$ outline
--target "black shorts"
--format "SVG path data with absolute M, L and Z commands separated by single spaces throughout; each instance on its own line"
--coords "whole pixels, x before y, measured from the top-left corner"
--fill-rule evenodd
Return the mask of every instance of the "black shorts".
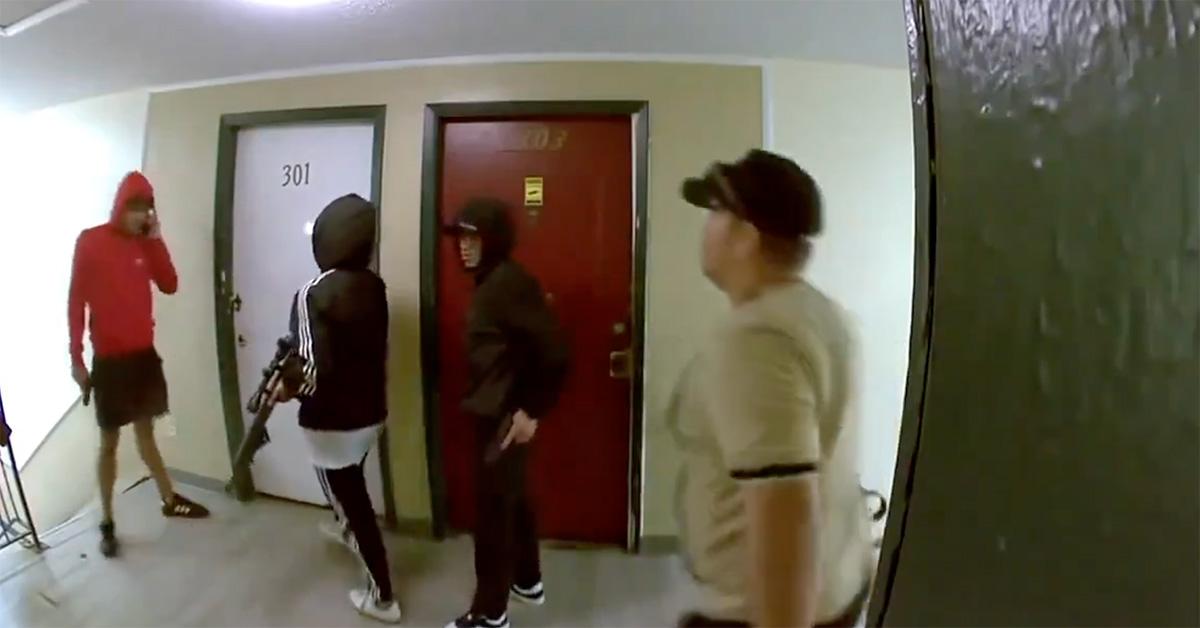
M 118 356 L 98 357 L 94 359 L 91 377 L 97 422 L 102 429 L 115 429 L 135 421 L 158 418 L 169 411 L 167 388 L 162 368 L 162 360 L 152 347 L 146 350 Z

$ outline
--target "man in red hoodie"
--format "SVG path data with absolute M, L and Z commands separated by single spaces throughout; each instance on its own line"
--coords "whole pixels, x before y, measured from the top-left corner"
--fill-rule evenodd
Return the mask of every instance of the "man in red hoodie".
M 162 514 L 168 517 L 203 518 L 209 511 L 175 492 L 154 439 L 153 420 L 168 413 L 167 389 L 160 358 L 154 347 L 153 299 L 151 282 L 164 294 L 174 294 L 179 281 L 160 231 L 154 208 L 153 186 L 141 173 L 131 172 L 123 179 L 116 194 L 110 222 L 84 231 L 77 240 L 71 277 L 68 309 L 73 375 L 87 405 L 94 391 L 96 414 L 101 434 L 98 471 L 103 518 L 101 525 L 101 551 L 107 558 L 116 555 L 119 546 L 114 531 L 112 501 L 120 427 L 133 423 L 139 452 L 154 478 L 162 500 Z M 83 359 L 83 333 L 86 313 L 94 355 L 90 374 Z

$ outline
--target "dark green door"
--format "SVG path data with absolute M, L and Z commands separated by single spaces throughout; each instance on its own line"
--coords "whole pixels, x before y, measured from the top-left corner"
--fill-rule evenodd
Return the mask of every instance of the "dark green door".
M 872 618 L 889 625 L 1197 625 L 1200 621 L 1200 510 L 1200 429 L 1200 158 L 1200 3 L 1163 0 L 910 0 L 918 58 L 917 113 L 929 134 L 917 155 L 934 168 L 918 208 L 928 272 L 916 282 L 932 291 L 918 297 L 914 354 L 894 500 Z

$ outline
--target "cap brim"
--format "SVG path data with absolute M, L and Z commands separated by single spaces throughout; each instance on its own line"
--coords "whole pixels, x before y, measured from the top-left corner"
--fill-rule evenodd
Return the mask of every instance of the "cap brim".
M 706 209 L 712 209 L 719 204 L 720 194 L 715 183 L 707 178 L 689 178 L 683 182 L 681 189 L 681 195 L 689 204 Z
M 479 230 L 475 226 L 459 222 L 460 223 L 452 223 L 444 224 L 441 230 L 443 235 L 452 236 L 458 236 L 467 233 L 478 233 Z

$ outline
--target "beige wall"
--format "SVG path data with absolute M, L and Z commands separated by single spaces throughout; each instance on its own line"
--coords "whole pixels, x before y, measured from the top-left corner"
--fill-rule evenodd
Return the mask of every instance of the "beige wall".
M 913 136 L 909 76 L 905 69 L 779 60 L 769 65 L 773 148 L 802 164 L 821 185 L 826 209 L 825 230 L 815 245 L 809 279 L 844 305 L 856 320 L 862 347 L 862 389 L 863 433 L 860 469 L 863 485 L 890 496 L 908 366 L 915 238 Z
M 650 159 L 646 403 L 645 534 L 671 534 L 676 529 L 670 507 L 678 459 L 662 420 L 662 411 L 692 342 L 723 307 L 695 267 L 702 214 L 686 207 L 676 196 L 679 182 L 715 159 L 732 157 L 761 142 L 762 112 L 760 68 L 679 64 L 593 63 L 580 62 L 430 67 L 250 83 L 158 94 L 151 98 L 145 168 L 155 184 L 165 232 L 182 278 L 182 292 L 157 304 L 159 349 L 166 361 L 177 434 L 162 441 L 170 466 L 213 478 L 225 478 L 229 469 L 218 382 L 213 317 L 213 206 L 218 120 L 225 113 L 307 107 L 386 104 L 388 109 L 383 192 L 382 274 L 388 285 L 392 311 L 391 448 L 398 509 L 402 517 L 428 518 L 429 504 L 424 458 L 419 357 L 419 190 L 423 108 L 429 102 L 549 99 L 633 99 L 650 101 Z

